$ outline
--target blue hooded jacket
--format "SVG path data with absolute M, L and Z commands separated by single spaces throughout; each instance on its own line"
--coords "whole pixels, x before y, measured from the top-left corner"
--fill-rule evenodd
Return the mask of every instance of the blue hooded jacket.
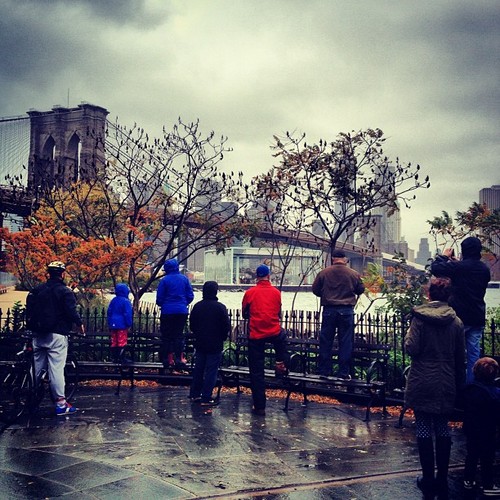
M 161 279 L 157 290 L 156 303 L 161 309 L 161 314 L 188 314 L 188 305 L 194 300 L 194 293 L 190 282 L 187 277 L 180 273 L 177 259 L 168 259 L 164 265 L 165 277 Z
M 131 302 L 128 297 L 129 295 L 129 287 L 125 284 L 117 284 L 115 288 L 115 296 L 110 303 L 107 310 L 107 319 L 109 328 L 115 330 L 120 330 L 130 328 L 132 325 L 133 311 Z

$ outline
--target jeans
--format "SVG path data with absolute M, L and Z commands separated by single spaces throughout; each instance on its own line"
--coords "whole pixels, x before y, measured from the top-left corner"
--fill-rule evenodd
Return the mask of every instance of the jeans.
M 350 374 L 351 364 L 351 357 L 353 348 L 354 336 L 354 308 L 351 306 L 323 306 L 322 321 L 320 333 L 318 374 L 327 376 L 331 375 L 332 365 L 332 351 L 335 333 L 338 332 L 339 353 L 338 360 L 339 367 L 337 375 L 341 376 L 346 376 Z
M 472 369 L 476 361 L 480 358 L 481 350 L 480 345 L 481 341 L 484 331 L 484 327 L 472 326 L 464 326 L 466 346 L 467 356 L 467 365 L 466 382 L 469 383 L 473 382 L 474 378 L 473 374 Z
M 53 398 L 59 402 L 65 401 L 65 381 L 64 370 L 66 362 L 68 349 L 68 337 L 57 333 L 53 333 L 42 336 L 33 337 L 34 361 L 37 378 L 42 370 L 47 370 L 50 382 L 50 387 Z
M 276 362 L 283 361 L 287 364 L 288 358 L 286 348 L 286 336 L 283 332 L 276 336 L 257 340 L 253 339 L 249 339 L 248 344 L 250 383 L 254 408 L 258 410 L 263 410 L 266 406 L 265 381 L 265 351 L 267 343 L 271 343 L 275 350 L 275 356 Z
M 186 314 L 162 314 L 160 317 L 160 327 L 162 342 L 160 354 L 161 360 L 165 368 L 169 368 L 168 354 L 173 353 L 176 367 L 180 367 L 182 364 L 182 354 L 184 350 L 184 329 L 188 315 Z
M 195 353 L 195 362 L 192 383 L 190 389 L 190 397 L 193 398 L 201 397 L 201 402 L 207 402 L 211 400 L 214 387 L 216 385 L 218 369 L 222 358 L 222 353 L 208 353 L 197 351 Z

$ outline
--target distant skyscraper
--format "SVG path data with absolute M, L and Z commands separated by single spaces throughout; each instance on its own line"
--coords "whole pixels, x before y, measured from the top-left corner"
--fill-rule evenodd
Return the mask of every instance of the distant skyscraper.
M 407 252 L 399 245 L 402 241 L 401 232 L 401 215 L 399 209 L 399 204 L 398 205 L 398 209 L 393 213 L 389 214 L 387 207 L 379 207 L 373 211 L 373 215 L 378 217 L 377 224 L 379 224 L 380 246 L 382 251 L 387 253 L 402 252 L 408 258 Z
M 500 209 L 500 185 L 494 185 L 489 188 L 484 188 L 479 191 L 479 203 L 483 204 L 483 203 L 487 205 L 492 210 L 496 209 Z
M 424 266 L 427 265 L 428 261 L 431 257 L 431 253 L 429 247 L 429 242 L 427 238 L 421 238 L 420 241 L 419 248 L 417 252 L 417 256 L 415 260 L 416 263 Z
M 484 188 L 479 191 L 479 203 L 484 204 L 491 210 L 500 210 L 500 185 L 494 185 L 489 188 Z M 492 280 L 496 281 L 500 280 L 500 261 L 495 261 L 491 266 Z M 490 243 L 491 247 L 490 249 L 493 253 L 498 255 L 500 252 L 500 237 L 494 237 Z

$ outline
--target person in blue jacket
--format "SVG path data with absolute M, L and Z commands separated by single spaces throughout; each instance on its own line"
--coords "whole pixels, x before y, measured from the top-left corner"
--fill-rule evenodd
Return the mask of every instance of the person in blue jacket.
M 124 358 L 124 349 L 128 342 L 128 332 L 133 323 L 133 310 L 131 302 L 129 298 L 129 287 L 125 284 L 121 283 L 116 285 L 115 290 L 115 296 L 111 301 L 107 310 L 107 315 L 108 325 L 110 332 L 110 340 L 111 358 L 114 363 L 120 363 L 130 361 Z
M 183 354 L 184 348 L 184 330 L 188 316 L 188 305 L 193 301 L 194 297 L 193 289 L 189 280 L 186 276 L 180 273 L 178 261 L 174 258 L 166 261 L 164 265 L 164 270 L 166 274 L 161 280 L 157 289 L 156 304 L 161 308 L 160 323 L 160 329 L 162 340 L 162 344 L 160 354 L 164 368 L 171 370 L 182 370 L 186 368 L 185 362 Z

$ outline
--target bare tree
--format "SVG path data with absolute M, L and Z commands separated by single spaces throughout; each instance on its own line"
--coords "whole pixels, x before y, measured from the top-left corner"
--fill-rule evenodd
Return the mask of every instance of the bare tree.
M 126 277 L 137 307 L 141 297 L 162 274 L 163 265 L 168 258 L 177 257 L 181 263 L 197 250 L 209 247 L 226 248 L 234 236 L 245 237 L 249 224 L 240 214 L 240 209 L 248 202 L 241 174 L 225 173 L 218 167 L 228 150 L 225 137 L 216 140 L 213 132 L 202 136 L 198 122 L 184 123 L 179 119 L 170 131 L 164 130 L 162 139 L 151 139 L 143 129 L 138 127 L 126 128 L 116 124 L 109 124 L 105 141 L 96 137 L 96 142 L 105 145 L 106 167 L 102 169 L 94 168 L 95 175 L 84 183 L 87 187 L 83 198 L 81 189 L 52 190 L 45 194 L 57 216 L 66 222 L 74 233 L 84 239 L 91 236 L 111 238 L 118 245 L 133 247 Z M 89 203 L 95 208 L 89 213 Z
M 391 161 L 385 155 L 382 148 L 385 139 L 381 130 L 368 129 L 360 132 L 342 133 L 332 142 L 320 140 L 318 144 L 307 144 L 305 134 L 296 137 L 288 132 L 284 138 L 275 137 L 274 156 L 279 159 L 279 165 L 275 166 L 267 173 L 256 178 L 258 189 L 266 198 L 282 200 L 281 210 L 287 212 L 290 221 L 300 221 L 301 230 L 314 237 L 313 228 L 319 226 L 324 231 L 330 254 L 340 244 L 353 243 L 356 236 L 368 236 L 376 223 L 374 211 L 382 207 L 390 213 L 399 210 L 398 203 L 403 202 L 408 208 L 415 195 L 413 191 L 431 186 L 427 177 L 420 181 L 420 165 L 401 164 L 399 160 Z
M 315 237 L 311 238 L 304 230 L 303 226 L 306 222 L 305 211 L 292 213 L 286 209 L 284 193 L 274 192 L 273 198 L 262 199 L 259 192 L 260 182 L 252 182 L 250 196 L 258 210 L 260 226 L 259 233 L 259 239 L 270 248 L 270 256 L 273 266 L 273 274 L 280 277 L 277 285 L 280 289 L 287 284 L 287 278 L 290 274 L 291 266 L 296 274 L 297 282 L 292 284 L 301 285 L 316 267 L 320 266 L 322 258 L 321 252 L 317 252 L 321 240 Z M 311 249 L 317 253 L 311 253 Z

